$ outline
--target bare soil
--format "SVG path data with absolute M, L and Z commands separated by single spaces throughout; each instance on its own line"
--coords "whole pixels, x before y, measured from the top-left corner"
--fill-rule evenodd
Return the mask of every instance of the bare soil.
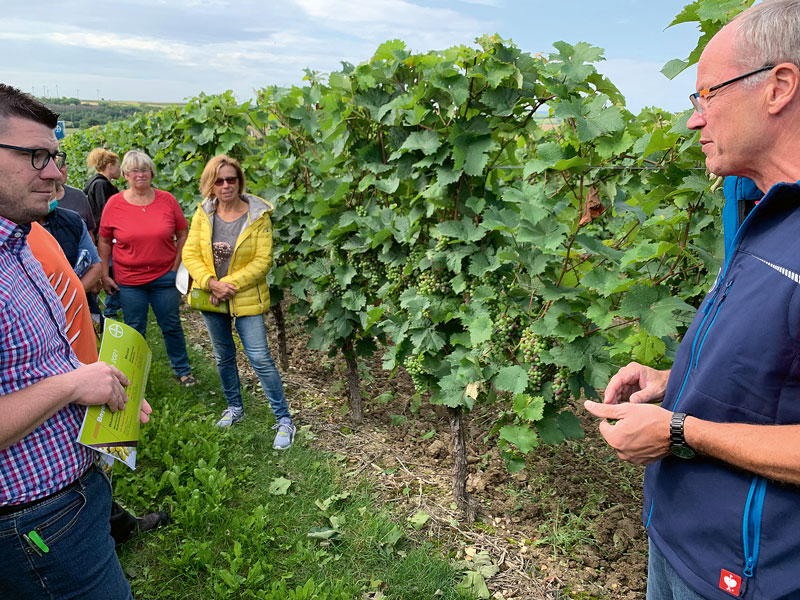
M 555 447 L 543 446 L 530 454 L 525 470 L 510 475 L 489 431 L 500 406 L 480 407 L 466 417 L 469 472 L 468 490 L 479 503 L 478 519 L 469 525 L 453 502 L 450 433 L 446 412 L 423 401 L 420 406 L 413 405 L 414 386 L 404 371 L 392 377 L 381 368 L 380 354 L 361 366 L 364 421 L 355 426 L 349 418 L 347 376 L 341 352 L 332 358 L 306 347 L 308 336 L 289 317 L 287 326 L 289 370 L 281 373 L 297 427 L 310 426 L 312 445 L 337 457 L 347 477 L 356 480 L 366 475 L 385 508 L 400 522 L 422 510 L 431 517 L 420 533 L 439 543 L 453 560 L 469 560 L 484 551 L 501 570 L 486 582 L 494 598 L 507 600 L 571 598 L 636 599 L 645 597 L 647 562 L 647 539 L 641 523 L 641 495 L 642 469 L 619 462 L 597 431 L 597 422 L 575 401 L 573 410 L 581 419 L 587 437 Z M 186 333 L 193 342 L 211 349 L 200 314 L 188 311 Z M 239 362 L 243 383 L 257 392 L 258 381 L 243 355 Z M 279 364 L 277 336 L 272 315 L 267 318 L 272 355 Z

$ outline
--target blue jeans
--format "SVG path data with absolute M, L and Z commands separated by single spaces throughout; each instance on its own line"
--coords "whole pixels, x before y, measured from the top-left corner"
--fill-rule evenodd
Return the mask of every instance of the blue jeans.
M 118 293 L 110 294 L 106 293 L 105 302 L 104 316 L 112 318 L 115 317 L 116 313 L 121 309 L 121 305 L 120 294 Z M 114 279 L 113 263 L 109 268 L 109 273 L 111 278 Z
M 111 488 L 108 479 L 95 467 L 91 467 L 74 485 L 29 508 L 0 518 L 0 595 L 4 598 L 17 599 L 40 598 L 54 599 L 79 598 L 87 600 L 132 600 L 131 590 L 114 549 L 114 542 L 110 535 Z M 50 549 L 47 553 L 35 551 L 22 535 L 35 530 Z
M 175 286 L 176 271 L 168 271 L 166 274 L 146 284 L 132 286 L 128 285 L 119 285 L 122 304 L 124 322 L 138 331 L 142 336 L 146 335 L 148 316 L 148 306 L 152 306 L 158 324 L 163 334 L 166 351 L 175 374 L 179 377 L 191 374 L 184 334 L 179 317 L 180 294 Z
M 649 544 L 649 553 L 648 576 L 646 600 L 708 600 L 703 596 L 699 595 L 686 584 L 668 562 L 650 539 Z
M 276 420 L 290 416 L 289 410 L 280 376 L 269 351 L 263 315 L 233 317 L 227 314 L 204 312 L 202 313 L 212 344 L 224 395 L 229 407 L 242 408 L 242 400 L 238 370 L 236 362 L 236 351 L 232 331 L 232 321 L 234 321 L 247 357 L 258 377 L 269 401 Z

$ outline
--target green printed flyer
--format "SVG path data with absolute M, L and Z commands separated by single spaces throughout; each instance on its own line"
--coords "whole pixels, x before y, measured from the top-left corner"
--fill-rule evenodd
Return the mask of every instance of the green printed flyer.
M 106 319 L 98 360 L 116 367 L 126 375 L 131 384 L 125 389 L 129 400 L 124 410 L 113 413 L 109 410 L 107 405 L 88 407 L 78 439 L 80 443 L 118 460 L 135 469 L 140 423 L 139 417 L 149 372 L 152 354 L 145 340 L 135 329 L 117 321 Z

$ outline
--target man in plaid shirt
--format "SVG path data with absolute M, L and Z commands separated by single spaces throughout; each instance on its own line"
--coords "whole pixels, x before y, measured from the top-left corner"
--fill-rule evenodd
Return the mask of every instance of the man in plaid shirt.
M 58 116 L 33 98 L 12 87 L 0 83 L 0 297 L 0 557 L 0 588 L 5 598 L 47 598 L 127 599 L 132 597 L 109 534 L 110 484 L 94 465 L 94 452 L 76 443 L 86 406 L 107 404 L 112 412 L 122 409 L 127 401 L 124 387 L 130 382 L 117 368 L 101 362 L 83 366 L 76 357 L 64 332 L 66 323 L 63 308 L 25 240 L 31 223 L 46 215 L 66 154 L 59 152 L 54 132 Z

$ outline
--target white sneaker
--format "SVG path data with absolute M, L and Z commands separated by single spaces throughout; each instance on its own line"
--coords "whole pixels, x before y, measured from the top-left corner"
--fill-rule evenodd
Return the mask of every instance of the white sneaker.
M 272 429 L 278 429 L 273 443 L 273 449 L 283 450 L 288 448 L 292 445 L 295 434 L 295 428 L 290 418 L 284 416 L 277 424 L 272 427 Z
M 217 427 L 222 428 L 229 428 L 235 423 L 242 421 L 244 417 L 243 408 L 238 409 L 229 407 L 224 410 L 220 419 L 216 424 Z

